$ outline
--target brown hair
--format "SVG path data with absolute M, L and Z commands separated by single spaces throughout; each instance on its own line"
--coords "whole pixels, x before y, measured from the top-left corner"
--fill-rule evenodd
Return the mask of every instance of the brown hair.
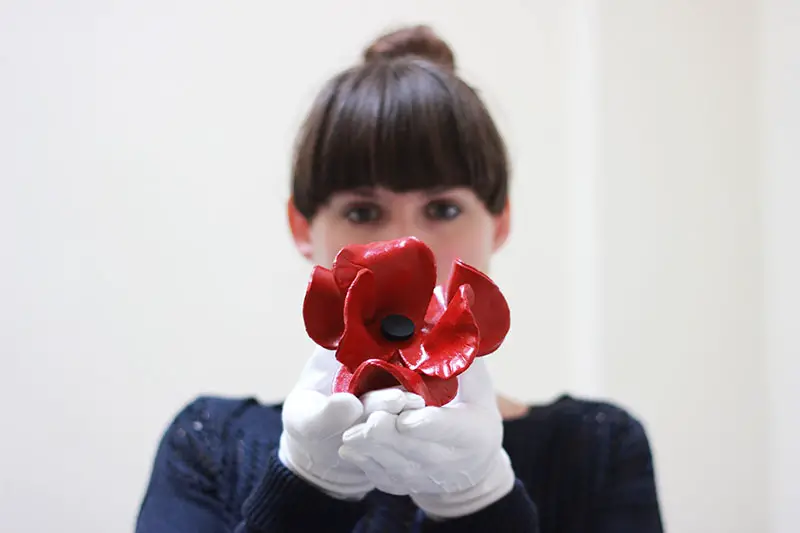
M 425 25 L 402 29 L 379 37 L 364 51 L 364 63 L 344 71 L 328 82 L 316 98 L 299 134 L 295 149 L 292 180 L 293 201 L 298 210 L 310 220 L 335 192 L 365 187 L 382 186 L 397 192 L 442 187 L 466 186 L 472 189 L 491 213 L 498 214 L 504 209 L 508 192 L 508 166 L 505 144 L 485 106 L 474 90 L 456 75 L 452 49 Z
M 455 57 L 453 52 L 449 45 L 440 38 L 436 34 L 429 26 L 419 25 L 404 28 L 385 34 L 374 41 L 364 52 L 363 57 L 366 62 L 409 56 L 415 56 L 435 63 L 453 72 L 456 70 Z

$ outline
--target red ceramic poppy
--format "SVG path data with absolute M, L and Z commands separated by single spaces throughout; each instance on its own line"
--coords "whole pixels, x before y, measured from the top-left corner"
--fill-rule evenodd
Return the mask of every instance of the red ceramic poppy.
M 398 385 L 423 397 L 427 405 L 440 406 L 454 399 L 458 388 L 457 376 L 469 367 L 474 359 L 494 352 L 504 340 L 510 326 L 510 314 L 506 300 L 495 284 L 484 274 L 460 261 L 455 262 L 446 286 L 436 288 L 436 264 L 431 250 L 415 237 L 346 247 L 339 252 L 331 270 L 318 266 L 314 268 L 304 301 L 303 312 L 307 333 L 317 344 L 335 351 L 337 360 L 343 365 L 334 382 L 334 392 L 349 392 L 359 396 L 369 391 Z

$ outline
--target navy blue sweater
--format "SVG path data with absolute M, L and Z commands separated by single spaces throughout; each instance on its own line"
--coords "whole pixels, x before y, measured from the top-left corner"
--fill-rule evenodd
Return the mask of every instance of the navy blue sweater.
M 407 498 L 372 491 L 362 502 L 341 501 L 326 495 L 288 471 L 276 457 L 281 427 L 281 405 L 266 406 L 251 399 L 200 398 L 191 403 L 175 418 L 162 439 L 137 522 L 137 533 L 318 533 L 416 532 L 437 533 L 461 532 L 526 533 L 654 533 L 662 531 L 650 446 L 642 425 L 622 409 L 609 404 L 576 400 L 565 396 L 551 404 L 532 407 L 524 417 L 504 422 L 504 444 L 518 478 L 515 488 L 506 497 L 475 514 L 446 521 L 431 521 Z

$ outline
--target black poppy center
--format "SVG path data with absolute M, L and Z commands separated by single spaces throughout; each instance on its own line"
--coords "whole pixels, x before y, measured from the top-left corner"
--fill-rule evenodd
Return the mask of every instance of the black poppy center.
M 405 341 L 409 339 L 413 336 L 415 329 L 413 321 L 407 317 L 395 314 L 386 316 L 381 322 L 381 332 L 384 338 L 390 341 Z

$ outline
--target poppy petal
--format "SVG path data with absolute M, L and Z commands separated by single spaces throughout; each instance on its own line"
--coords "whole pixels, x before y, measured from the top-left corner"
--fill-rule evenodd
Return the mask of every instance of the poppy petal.
M 443 287 L 437 286 L 434 290 L 429 303 L 425 318 L 426 324 L 435 324 L 439 319 L 446 309 L 447 305 Z
M 436 396 L 432 396 L 422 376 L 404 367 L 378 359 L 371 359 L 361 364 L 349 380 L 347 392 L 359 396 L 371 391 L 389 388 L 400 385 L 407 391 L 417 394 L 425 400 L 426 405 L 437 402 Z
M 465 284 L 470 286 L 474 294 L 474 303 L 470 306 L 480 333 L 480 343 L 476 356 L 480 357 L 494 352 L 502 343 L 510 327 L 510 313 L 507 301 L 495 283 L 484 274 L 461 261 L 456 261 L 454 265 L 448 280 L 446 293 L 448 302 L 458 293 L 460 287 Z
M 417 394 L 423 398 L 427 406 L 439 407 L 447 404 L 454 399 L 458 391 L 458 378 L 453 378 L 445 380 L 428 376 L 410 375 L 408 370 L 381 360 L 371 360 L 363 363 L 359 368 L 359 375 L 357 379 L 346 367 L 342 366 L 334 379 L 333 393 L 347 392 L 360 396 L 367 392 L 374 390 L 379 390 L 400 385 L 406 390 Z M 421 381 L 416 380 L 421 376 Z
M 427 310 L 436 281 L 436 264 L 432 251 L 421 241 L 413 237 L 409 237 L 390 241 L 382 241 L 364 245 L 353 245 L 343 248 L 337 255 L 333 265 L 333 274 L 339 288 L 349 287 L 360 270 L 368 268 L 375 276 L 376 292 L 378 296 L 377 310 L 378 314 L 400 314 L 409 318 L 417 325 L 421 324 Z
M 423 350 L 423 346 L 421 341 L 427 333 L 424 332 L 420 335 L 416 335 L 412 342 L 402 347 L 398 347 L 397 351 L 401 359 L 406 367 L 414 371 L 418 371 L 419 367 L 428 357 Z
M 344 332 L 341 338 L 336 354 L 336 359 L 341 363 L 353 371 L 365 360 L 376 358 L 385 359 L 391 356 L 393 350 L 385 347 L 378 343 L 369 328 L 374 319 L 376 296 L 374 275 L 368 270 L 361 270 L 357 275 L 346 294 L 344 306 Z
M 441 407 L 451 402 L 457 395 L 459 383 L 457 377 L 446 379 L 424 376 L 423 380 L 428 392 L 428 398 L 425 398 L 427 406 L 432 406 Z
M 469 367 L 475 358 L 480 341 L 479 331 L 469 305 L 471 289 L 468 285 L 462 285 L 435 326 L 422 340 L 419 360 L 412 364 L 404 357 L 410 368 L 427 375 L 445 380 L 455 377 Z M 405 354 L 402 350 L 401 356 Z
M 343 311 L 344 303 L 344 293 L 339 290 L 333 276 L 332 271 L 317 265 L 313 270 L 303 303 L 303 316 L 306 330 L 310 338 L 316 343 L 324 348 L 332 350 L 336 348 L 344 331 Z
M 341 366 L 338 371 L 334 378 L 332 392 L 335 393 L 348 392 L 350 382 L 354 374 L 345 366 Z

